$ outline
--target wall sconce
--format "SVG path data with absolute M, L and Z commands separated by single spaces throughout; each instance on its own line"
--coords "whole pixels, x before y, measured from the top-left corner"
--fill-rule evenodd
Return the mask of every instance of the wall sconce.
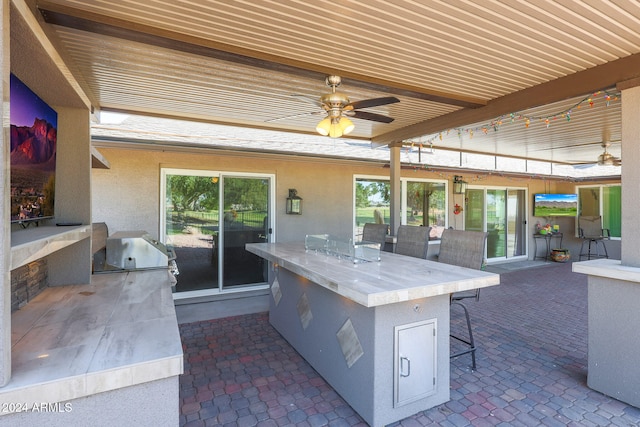
M 467 186 L 467 184 L 464 180 L 463 181 L 462 176 L 455 175 L 457 176 L 454 176 L 453 187 L 453 193 L 456 194 L 465 194 Z
M 301 210 L 302 198 L 297 195 L 297 189 L 289 189 L 289 195 L 286 200 L 286 214 L 296 214 L 301 215 Z

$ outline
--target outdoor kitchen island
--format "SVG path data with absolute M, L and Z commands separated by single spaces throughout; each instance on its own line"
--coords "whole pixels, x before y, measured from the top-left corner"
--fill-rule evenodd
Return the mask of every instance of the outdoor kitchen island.
M 269 261 L 270 305 L 269 322 L 351 406 L 371 426 L 381 426 L 400 420 L 449 400 L 449 293 L 491 286 L 499 284 L 499 275 L 380 251 L 380 261 L 358 262 L 312 250 L 306 251 L 304 243 L 257 243 L 245 245 L 247 250 Z

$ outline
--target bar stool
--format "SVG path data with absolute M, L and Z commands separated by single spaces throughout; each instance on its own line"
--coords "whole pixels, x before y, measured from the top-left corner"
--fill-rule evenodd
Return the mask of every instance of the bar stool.
M 481 270 L 483 265 L 485 247 L 488 233 L 484 232 L 445 229 L 442 235 L 438 260 L 437 261 L 457 266 Z M 450 295 L 450 305 L 462 307 L 465 318 L 468 337 L 464 337 L 451 333 L 450 337 L 466 345 L 465 349 L 451 354 L 449 358 L 454 358 L 466 354 L 471 354 L 472 360 L 472 369 L 476 370 L 476 348 L 468 309 L 461 301 L 465 299 L 472 299 L 479 300 L 480 288 L 469 291 L 457 292 Z
M 579 237 L 583 240 L 580 249 L 579 260 L 581 260 L 585 255 L 589 261 L 592 257 L 601 258 L 608 258 L 608 254 L 604 240 L 610 240 L 610 233 L 609 229 L 602 229 L 602 223 L 601 216 L 582 216 L 578 218 L 579 229 L 578 227 Z M 585 253 L 584 248 L 585 244 L 588 244 L 588 249 Z M 601 244 L 604 254 L 601 254 L 599 248 Z M 595 255 L 592 251 L 592 244 L 594 247 Z

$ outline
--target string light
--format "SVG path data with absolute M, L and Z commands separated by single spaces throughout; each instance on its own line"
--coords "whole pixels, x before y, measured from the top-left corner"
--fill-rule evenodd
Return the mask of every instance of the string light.
M 538 174 L 534 174 L 523 176 L 506 172 L 487 172 L 483 174 L 469 175 L 464 176 L 465 181 L 470 184 L 491 180 L 495 176 L 505 179 L 511 182 L 522 182 L 539 181 L 568 182 L 573 183 L 583 181 L 579 178 L 564 176 L 556 176 L 552 178 L 548 176 Z M 462 174 L 459 172 L 448 173 L 433 169 L 429 168 L 425 163 L 420 165 L 414 165 L 413 168 L 414 172 L 422 170 L 429 172 L 437 178 L 442 180 L 453 181 L 455 176 Z
M 446 136 L 453 130 L 456 131 L 458 138 L 462 138 L 463 133 L 468 135 L 469 139 L 473 139 L 474 131 L 481 131 L 486 135 L 491 129 L 496 133 L 507 119 L 510 124 L 520 120 L 523 122 L 525 128 L 529 128 L 532 121 L 537 121 L 544 122 L 547 129 L 551 127 L 551 121 L 556 120 L 560 117 L 566 119 L 567 122 L 571 122 L 572 115 L 575 110 L 580 110 L 583 104 L 587 103 L 591 109 L 594 107 L 597 99 L 600 95 L 604 94 L 603 98 L 607 107 L 609 107 L 611 102 L 619 100 L 619 94 L 612 94 L 605 90 L 596 92 L 586 97 L 567 109 L 547 116 L 540 116 L 528 115 L 518 112 L 512 112 L 499 117 L 495 118 L 488 124 L 474 128 L 455 128 L 446 130 Z M 425 142 L 432 144 L 438 138 L 441 142 L 443 139 L 443 133 L 441 132 Z

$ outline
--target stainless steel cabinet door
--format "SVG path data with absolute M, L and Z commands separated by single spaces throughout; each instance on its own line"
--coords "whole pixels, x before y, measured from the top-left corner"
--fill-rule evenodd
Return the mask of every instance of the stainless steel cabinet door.
M 436 384 L 437 361 L 436 354 L 436 334 L 437 326 L 436 319 L 427 320 L 395 327 L 394 352 L 394 406 L 398 407 L 422 399 L 436 392 Z

